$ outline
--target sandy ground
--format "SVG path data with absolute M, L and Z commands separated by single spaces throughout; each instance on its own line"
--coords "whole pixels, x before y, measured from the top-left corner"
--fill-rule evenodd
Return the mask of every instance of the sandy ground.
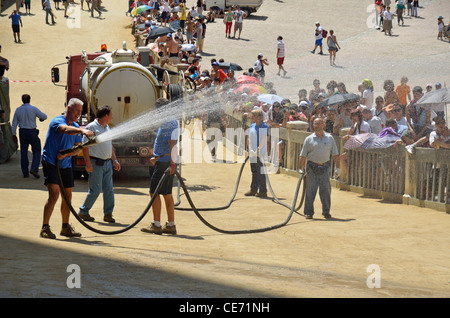
M 232 235 L 218 233 L 205 226 L 192 212 L 178 211 L 176 216 L 178 231 L 176 236 L 146 235 L 139 230 L 151 222 L 150 212 L 138 226 L 120 235 L 100 235 L 87 230 L 72 217 L 73 224 L 84 236 L 75 240 L 59 236 L 60 214 L 56 208 L 50 224 L 58 237 L 54 241 L 39 238 L 43 206 L 48 195 L 41 179 L 21 178 L 19 154 L 15 154 L 10 161 L 0 166 L 0 296 L 5 297 L 248 297 L 253 298 L 354 297 L 359 298 L 450 297 L 449 249 L 449 214 L 428 209 L 390 203 L 335 189 L 332 194 L 332 220 L 323 220 L 320 215 L 320 203 L 317 199 L 316 220 L 307 220 L 295 212 L 286 227 L 264 233 Z M 241 40 L 224 39 L 224 26 L 220 20 L 208 26 L 203 67 L 208 68 L 208 59 L 214 57 L 236 62 L 246 68 L 252 65 L 258 53 L 263 51 L 271 64 L 267 69 L 267 80 L 273 82 L 280 95 L 294 99 L 299 88 L 311 89 L 313 78 L 320 78 L 323 84 L 332 79 L 344 81 L 351 92 L 363 78 L 372 78 L 380 95 L 383 79 L 390 78 L 396 82 L 405 74 L 412 85 L 449 81 L 449 44 L 436 40 L 436 16 L 450 16 L 448 0 L 422 1 L 418 19 L 405 18 L 405 27 L 394 26 L 394 37 L 389 37 L 365 24 L 371 13 L 365 10 L 372 1 L 342 0 L 337 8 L 331 0 L 318 7 L 315 1 L 305 1 L 300 8 L 295 0 L 275 1 L 266 0 L 258 13 L 245 21 Z M 120 47 L 124 40 L 133 47 L 125 1 L 105 1 L 105 11 L 101 19 L 93 18 L 85 11 L 80 12 L 79 27 L 69 27 L 59 10 L 56 26 L 45 25 L 45 15 L 38 3 L 33 2 L 32 16 L 23 16 L 22 44 L 14 44 L 8 16 L 13 8 L 10 0 L 0 19 L 0 36 L 3 56 L 9 58 L 12 67 L 6 75 L 11 81 L 11 109 L 20 106 L 20 95 L 30 93 L 34 104 L 52 118 L 63 111 L 64 89 L 50 83 L 50 67 L 83 50 L 96 52 L 104 42 L 111 49 Z M 235 202 L 228 210 L 201 213 L 207 220 L 219 228 L 230 230 L 260 228 L 285 222 L 290 211 L 268 199 L 247 198 L 243 194 L 249 189 L 250 173 L 246 166 Z M 221 206 L 227 203 L 234 188 L 240 163 L 213 164 L 208 162 L 183 165 L 182 172 L 197 207 Z M 133 222 L 144 210 L 149 200 L 147 175 L 141 171 L 129 171 L 116 177 L 116 225 L 106 225 L 102 222 L 100 198 L 91 214 L 98 220 L 92 225 L 105 230 L 115 230 Z M 337 67 L 330 67 L 327 56 L 312 55 L 313 29 L 316 19 L 326 28 L 335 30 L 342 48 L 338 54 Z M 291 205 L 298 179 L 284 175 L 270 175 L 275 194 Z M 287 78 L 277 78 L 274 60 L 276 37 L 280 34 L 285 37 Z M 81 288 L 67 288 L 68 268 L 73 263 L 81 269 Z M 87 181 L 77 180 L 72 204 L 77 208 L 83 202 L 87 188 Z M 43 141 L 49 121 L 38 123 Z M 379 280 L 373 280 L 371 267 L 379 267 Z M 379 288 L 369 288 L 368 282 L 380 282 Z M 179 206 L 189 207 L 182 194 Z M 38 81 L 30 83 L 15 81 Z

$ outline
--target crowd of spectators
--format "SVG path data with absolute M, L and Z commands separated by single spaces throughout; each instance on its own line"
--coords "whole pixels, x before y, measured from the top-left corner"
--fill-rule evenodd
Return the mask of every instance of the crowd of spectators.
M 255 109 L 262 109 L 265 120 L 271 127 L 285 127 L 288 122 L 300 121 L 305 123 L 306 130 L 312 131 L 312 121 L 319 117 L 324 118 L 326 123 L 326 131 L 334 135 L 342 134 L 342 129 L 346 128 L 347 136 L 365 133 L 380 134 L 387 126 L 387 122 L 391 126 L 394 119 L 396 124 L 394 129 L 411 153 L 416 146 L 433 146 L 430 137 L 431 132 L 436 132 L 436 122 L 445 121 L 444 110 L 435 111 L 416 106 L 416 102 L 426 93 L 433 89 L 433 84 L 427 84 L 425 90 L 420 86 L 409 86 L 407 77 L 402 77 L 397 85 L 390 79 L 384 81 L 383 88 L 384 94 L 374 97 L 374 88 L 371 80 L 364 78 L 355 90 L 354 98 L 342 103 L 323 106 L 322 102 L 333 95 L 343 94 L 349 95 L 345 83 L 332 80 L 323 87 L 318 79 L 314 79 L 311 90 L 301 88 L 298 92 L 298 100 L 291 100 L 277 96 L 273 83 L 264 81 L 264 74 L 255 71 L 256 66 L 262 58 L 262 54 L 258 55 L 254 66 L 238 77 L 232 67 L 224 68 L 224 59 L 211 59 L 211 68 L 202 70 L 200 66 L 206 64 L 201 55 L 203 44 L 206 34 L 206 24 L 224 16 L 224 11 L 216 12 L 209 10 L 203 16 L 203 7 L 186 8 L 184 0 L 151 0 L 147 2 L 140 0 L 130 4 L 130 10 L 145 4 L 153 8 L 133 18 L 135 26 L 145 24 L 145 30 L 135 32 L 136 37 L 150 35 L 154 29 L 170 25 L 179 26 L 176 32 L 163 35 L 153 41 L 166 62 L 175 64 L 184 63 L 189 65 L 184 74 L 196 83 L 197 91 L 201 94 L 214 94 L 219 102 L 229 109 L 248 115 Z M 269 94 L 279 98 L 268 102 L 258 97 L 263 94 Z M 439 130 L 438 139 L 447 142 L 446 131 Z M 441 89 L 441 83 L 434 83 L 435 89 Z M 175 20 L 180 23 L 172 24 Z

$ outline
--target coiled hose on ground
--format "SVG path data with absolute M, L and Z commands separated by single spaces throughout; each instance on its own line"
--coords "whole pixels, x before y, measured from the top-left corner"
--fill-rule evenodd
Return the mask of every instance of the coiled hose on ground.
M 190 208 L 175 208 L 178 210 L 193 211 L 203 224 L 215 231 L 225 234 L 246 234 L 263 232 L 277 229 L 286 225 L 290 220 L 294 212 L 298 211 L 303 204 L 305 192 L 305 187 L 303 187 L 302 195 L 299 205 L 295 208 L 299 193 L 300 187 L 303 181 L 304 173 L 301 172 L 296 188 L 292 205 L 287 204 L 278 199 L 273 190 L 267 173 L 265 175 L 268 182 L 269 189 L 275 201 L 280 204 L 290 209 L 290 213 L 284 222 L 272 226 L 254 229 L 240 230 L 224 230 L 217 227 L 208 222 L 200 213 L 200 211 L 210 211 L 223 210 L 229 208 L 234 200 L 237 192 L 244 167 L 249 158 L 248 155 L 240 169 L 233 194 L 230 200 L 225 206 L 212 208 L 197 208 L 194 203 L 181 176 L 177 170 L 175 174 L 190 206 Z M 89 225 L 80 217 L 74 209 L 66 193 L 63 185 L 59 167 L 59 160 L 56 158 L 56 166 L 58 174 L 60 191 L 63 199 L 76 219 L 86 228 L 98 234 L 107 235 L 114 235 L 123 233 L 135 227 L 145 216 L 148 212 L 160 190 L 164 182 L 170 173 L 170 168 L 167 169 L 158 184 L 154 194 L 146 207 L 139 217 L 131 224 L 119 230 L 109 231 L 100 230 Z

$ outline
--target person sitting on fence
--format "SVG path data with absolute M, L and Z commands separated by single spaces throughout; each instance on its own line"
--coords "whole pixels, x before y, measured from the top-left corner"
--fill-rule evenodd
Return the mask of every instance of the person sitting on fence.
M 402 137 L 404 141 L 408 146 L 416 142 L 423 137 L 428 136 L 431 131 L 430 127 L 432 115 L 432 111 L 416 105 L 416 102 L 424 95 L 420 86 L 413 87 L 413 95 L 414 99 L 408 104 L 405 110 L 406 112 L 406 122 L 408 129 L 402 133 Z

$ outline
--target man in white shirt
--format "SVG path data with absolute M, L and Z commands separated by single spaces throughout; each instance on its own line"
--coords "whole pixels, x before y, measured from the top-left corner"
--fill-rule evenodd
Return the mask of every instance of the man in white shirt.
M 276 39 L 278 40 L 277 47 L 277 64 L 279 68 L 277 75 L 279 76 L 281 71 L 283 71 L 283 77 L 285 76 L 287 72 L 285 70 L 283 66 L 284 62 L 285 54 L 285 45 L 283 41 L 283 37 L 281 36 L 280 36 Z
M 319 54 L 323 54 L 322 48 L 322 44 L 323 36 L 322 37 L 323 28 L 321 27 L 319 22 L 316 22 L 315 37 L 315 46 L 313 50 L 310 52 L 314 54 L 317 47 L 320 47 L 320 51 Z
M 80 208 L 79 215 L 84 221 L 94 221 L 94 218 L 89 215 L 89 212 L 101 192 L 103 193 L 103 209 L 105 222 L 114 223 L 115 221 L 112 215 L 114 207 L 113 174 L 113 169 L 118 171 L 122 168 L 116 157 L 114 149 L 111 140 L 83 148 L 83 156 L 86 163 L 86 169 L 89 174 L 89 190 L 86 198 L 83 204 Z M 85 129 L 94 131 L 96 135 L 109 131 L 109 124 L 112 119 L 112 112 L 111 107 L 106 105 L 99 108 L 97 115 L 95 120 L 87 125 Z
M 235 39 L 236 31 L 239 30 L 239 34 L 238 39 L 240 39 L 243 23 L 243 19 L 247 17 L 247 14 L 243 11 L 241 10 L 239 6 L 238 5 L 236 11 L 234 11 L 234 16 L 235 22 L 233 39 L 234 37 Z

